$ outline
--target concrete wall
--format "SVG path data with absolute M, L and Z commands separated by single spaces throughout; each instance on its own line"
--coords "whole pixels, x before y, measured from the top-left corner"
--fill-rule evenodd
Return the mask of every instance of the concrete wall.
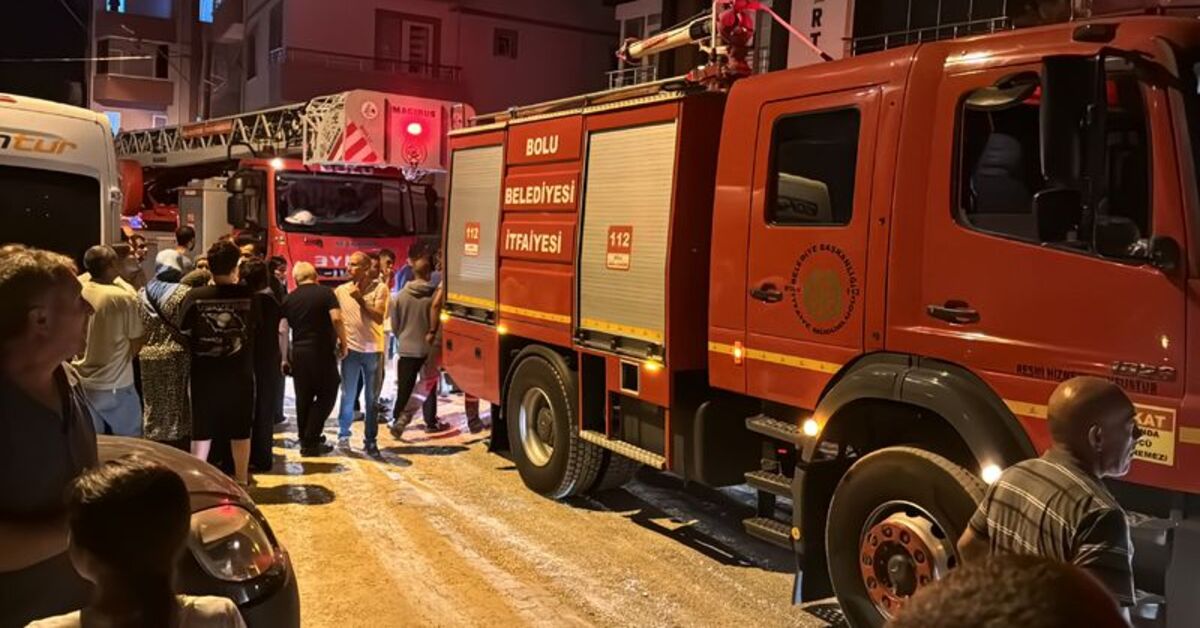
M 507 19 L 490 16 L 464 14 L 460 21 L 461 63 L 469 101 L 481 112 L 489 111 L 603 89 L 606 85 L 605 73 L 616 66 L 617 26 L 611 9 L 606 9 L 598 2 L 555 2 L 558 12 L 544 10 L 545 1 L 527 0 L 504 2 L 477 2 L 481 9 L 509 15 Z M 498 27 L 518 32 L 517 59 L 493 55 L 494 32 Z M 577 26 L 573 29 L 560 26 L 568 24 Z

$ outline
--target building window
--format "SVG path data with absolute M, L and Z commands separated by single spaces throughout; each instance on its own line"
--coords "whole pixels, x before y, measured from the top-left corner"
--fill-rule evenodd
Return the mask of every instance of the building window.
M 152 114 L 151 119 L 151 128 L 162 128 L 167 126 L 168 119 L 165 114 Z
M 1094 212 L 1088 210 L 1057 225 L 1040 226 L 1034 200 L 1038 193 L 1050 187 L 1040 169 L 1040 100 L 1037 94 L 1038 76 L 1031 72 L 1014 83 L 1009 103 L 996 102 L 997 88 L 985 88 L 966 94 L 960 111 L 956 216 L 959 223 L 975 230 L 1031 242 L 1054 245 L 1116 257 L 1130 256 L 1150 235 L 1149 157 L 1145 107 L 1139 82 L 1132 74 L 1109 75 L 1109 103 L 1105 120 L 1108 170 L 1107 194 Z M 1016 92 L 1020 83 L 1026 88 Z
M 283 4 L 282 0 L 271 7 L 269 18 L 269 51 L 277 50 L 283 47 Z
M 216 0 L 199 0 L 199 5 L 198 18 L 200 22 L 208 23 L 212 23 L 214 19 L 215 3 Z
M 247 80 L 255 78 L 257 74 L 257 36 L 256 29 L 257 25 L 252 25 L 247 28 L 247 33 L 245 41 L 245 60 L 246 76 Z
M 787 226 L 846 225 L 851 220 L 859 138 L 860 114 L 857 109 L 836 110 L 787 116 L 776 121 L 772 135 L 771 171 L 768 184 L 771 194 L 767 204 L 766 219 L 771 224 Z
M 496 28 L 494 31 L 494 41 L 493 52 L 494 56 L 516 59 L 518 55 L 518 31 L 510 29 Z
M 439 76 L 440 48 L 440 20 L 426 16 L 382 10 L 376 10 L 376 56 L 379 60 L 378 66 L 383 70 L 434 77 Z
M 154 67 L 155 65 L 154 76 L 157 78 L 164 79 L 169 78 L 169 61 L 170 49 L 168 45 L 162 44 L 153 48 L 154 52 Z

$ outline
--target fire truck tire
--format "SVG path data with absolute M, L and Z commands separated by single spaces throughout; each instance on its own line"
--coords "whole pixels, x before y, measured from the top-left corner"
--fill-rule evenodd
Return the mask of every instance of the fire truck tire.
M 898 609 L 913 591 L 944 575 L 958 563 L 956 544 L 985 492 L 984 484 L 966 469 L 938 455 L 911 447 L 890 447 L 871 453 L 856 462 L 839 481 L 830 505 L 826 533 L 826 542 L 829 573 L 835 594 L 850 625 L 859 628 L 883 626 L 891 611 Z
M 605 450 L 603 454 L 603 460 L 595 484 L 589 492 L 598 493 L 619 488 L 628 483 L 642 466 L 640 462 L 613 452 Z
M 514 370 L 506 397 L 507 428 L 513 460 L 524 483 L 533 491 L 554 499 L 560 499 L 581 493 L 594 485 L 603 459 L 603 450 L 579 437 L 575 401 L 577 394 L 575 373 L 536 353 L 520 360 Z

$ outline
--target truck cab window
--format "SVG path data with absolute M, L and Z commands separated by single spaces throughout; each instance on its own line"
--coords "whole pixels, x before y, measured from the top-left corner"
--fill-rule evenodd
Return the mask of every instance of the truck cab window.
M 837 110 L 788 116 L 777 121 L 772 132 L 771 169 L 767 184 L 770 195 L 767 201 L 766 218 L 769 223 L 782 226 L 845 225 L 851 220 L 861 113 L 856 109 Z
M 965 94 L 960 112 L 957 213 L 960 224 L 986 232 L 1041 244 L 1032 203 L 1035 195 L 1048 187 L 1041 173 L 1039 127 L 1040 91 L 1031 88 L 1029 96 L 1003 104 L 994 99 L 972 97 L 979 92 Z M 1049 243 L 1114 257 L 1133 256 L 1150 235 L 1149 168 L 1146 113 L 1140 86 L 1133 74 L 1110 74 L 1107 85 L 1107 193 L 1094 212 L 1062 241 Z

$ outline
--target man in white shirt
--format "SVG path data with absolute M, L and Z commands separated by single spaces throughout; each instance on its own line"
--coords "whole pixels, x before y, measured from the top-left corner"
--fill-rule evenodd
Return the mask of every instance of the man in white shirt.
M 82 283 L 82 295 L 95 311 L 88 324 L 87 343 L 84 353 L 72 363 L 82 378 L 82 386 L 92 408 L 96 432 L 125 436 L 142 436 L 142 402 L 135 388 L 133 360 L 142 346 L 144 331 L 137 296 L 116 284 L 119 271 L 117 253 L 109 246 L 93 246 L 85 253 L 84 264 L 91 278 Z
M 364 453 L 374 457 L 379 456 L 376 440 L 378 430 L 376 402 L 374 395 L 377 372 L 383 349 L 383 322 L 387 307 L 388 293 L 386 284 L 371 276 L 371 259 L 365 253 L 355 252 L 349 257 L 348 270 L 351 280 L 335 289 L 346 333 L 348 353 L 342 361 L 342 393 L 339 412 L 339 435 L 338 446 L 344 450 L 349 448 L 354 403 L 361 380 L 364 397 L 361 407 L 365 410 L 364 430 Z

